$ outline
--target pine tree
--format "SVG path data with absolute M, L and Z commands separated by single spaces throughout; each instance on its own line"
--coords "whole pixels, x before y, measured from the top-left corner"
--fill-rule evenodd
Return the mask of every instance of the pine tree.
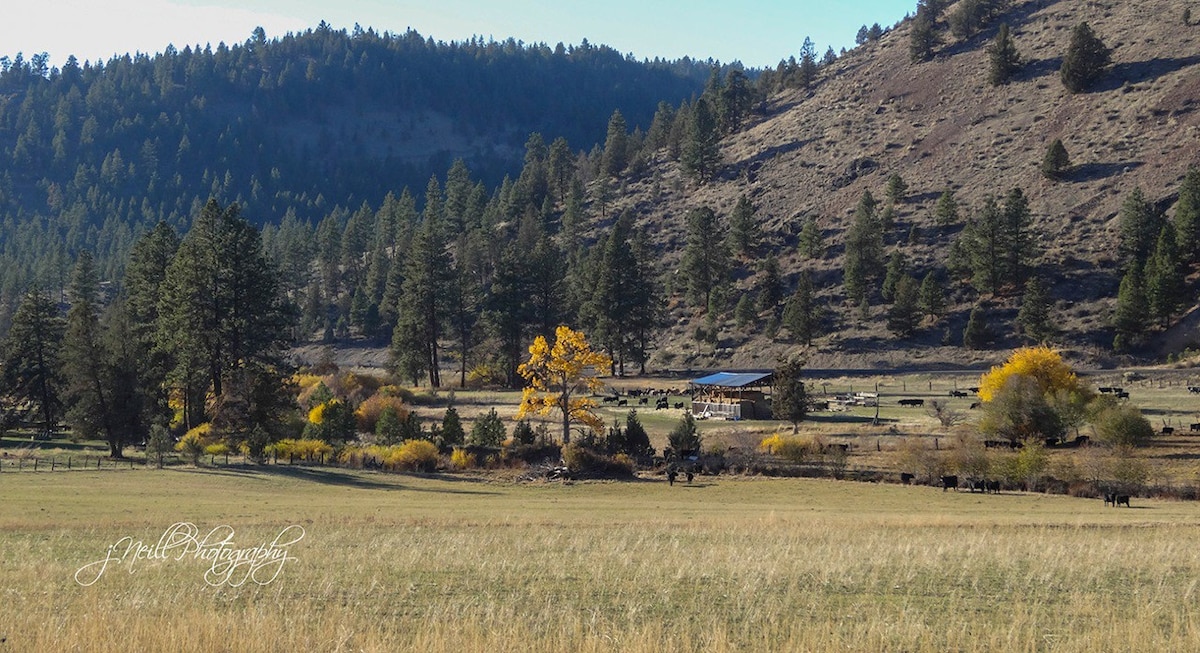
M 867 300 L 868 292 L 871 282 L 879 279 L 883 261 L 883 246 L 882 227 L 876 214 L 877 203 L 868 191 L 864 191 L 857 206 L 853 222 L 847 231 L 845 253 L 843 264 L 845 290 L 847 297 L 856 306 Z
M 1027 200 L 1020 188 L 1012 188 L 1006 196 L 1002 210 L 1005 234 L 1003 239 L 1005 251 L 1003 264 L 1002 283 L 1017 286 L 1024 285 L 1031 262 L 1038 256 L 1034 238 L 1031 232 L 1032 216 Z
M 765 260 L 761 267 L 762 276 L 757 284 L 757 311 L 769 311 L 773 314 L 778 303 L 783 300 L 783 290 L 779 262 L 773 254 Z
M 989 195 L 984 198 L 982 207 L 973 219 L 969 221 L 961 236 L 965 251 L 968 255 L 972 272 L 972 284 L 980 293 L 996 293 L 1003 282 L 1004 277 L 1006 246 L 1005 237 L 1007 233 L 1003 212 L 993 196 Z
M 1113 319 L 1113 325 L 1116 333 L 1113 345 L 1114 350 L 1120 352 L 1127 351 L 1138 345 L 1144 332 L 1148 308 L 1147 300 L 1143 285 L 1143 270 L 1136 262 L 1128 267 L 1120 283 Z
M 940 196 L 935 206 L 934 216 L 936 224 L 943 227 L 955 225 L 958 220 L 958 205 L 952 189 L 946 188 Z
M 60 353 L 64 329 L 63 319 L 58 316 L 55 305 L 44 291 L 36 287 L 24 295 L 13 317 L 3 349 L 3 365 L 0 369 L 0 386 L 4 393 L 17 400 L 28 401 L 37 406 L 42 418 L 43 432 L 48 433 L 57 425 L 62 404 L 63 382 L 60 365 Z
M 808 217 L 805 220 L 798 238 L 798 246 L 800 254 L 806 258 L 813 259 L 818 259 L 823 257 L 824 253 L 824 247 L 821 229 L 814 218 Z
M 927 61 L 932 58 L 934 51 L 940 43 L 940 36 L 936 28 L 936 18 L 926 6 L 919 4 L 911 26 L 909 52 L 912 63 L 919 63 Z
M 702 184 L 712 179 L 716 172 L 720 160 L 718 119 L 707 100 L 702 97 L 697 100 L 690 113 L 681 155 L 681 164 L 685 172 Z
M 815 81 L 818 71 L 817 57 L 815 46 L 811 39 L 806 36 L 801 47 L 798 73 L 801 87 L 806 88 L 811 87 Z
M 1048 148 L 1042 162 L 1040 170 L 1046 178 L 1054 180 L 1061 180 L 1068 172 L 1071 166 L 1069 155 L 1061 139 L 1055 139 Z
M 603 173 L 610 177 L 619 177 L 626 167 L 629 159 L 629 150 L 627 125 L 619 110 L 615 110 L 609 120 L 601 167 Z
M 107 366 L 108 353 L 103 350 L 99 310 L 99 283 L 91 254 L 85 251 L 80 254 L 73 272 L 69 292 L 70 305 L 61 352 L 63 375 L 66 381 L 64 392 L 67 419 L 78 438 L 85 439 L 104 438 L 110 444 L 110 454 L 115 457 L 121 457 L 124 443 L 115 430 L 111 418 L 113 384 Z
M 1190 165 L 1179 191 L 1179 198 L 1175 206 L 1174 224 L 1177 234 L 1177 242 L 1181 260 L 1188 264 L 1200 263 L 1200 168 Z
M 909 271 L 908 261 L 901 248 L 896 248 L 892 253 L 889 259 L 886 272 L 881 289 L 881 294 L 885 300 L 890 301 L 894 300 L 897 285 L 899 281 L 907 276 Z
M 893 204 L 899 204 L 904 202 L 908 186 L 907 184 L 898 173 L 892 173 L 888 179 L 886 189 L 886 195 L 889 201 Z
M 993 86 L 1006 85 L 1021 68 L 1021 61 L 1007 23 L 1002 23 L 995 39 L 987 51 L 989 59 L 988 81 Z
M 919 305 L 924 314 L 936 318 L 940 318 L 945 310 L 945 294 L 944 289 L 935 272 L 930 270 L 923 279 L 919 291 Z
M 810 275 L 805 270 L 800 275 L 794 292 L 786 304 L 782 319 L 784 326 L 788 329 L 795 340 L 806 345 L 811 345 L 813 339 L 818 333 L 821 319 L 819 310 L 815 302 L 814 291 Z
M 780 361 L 773 372 L 772 408 L 775 418 L 792 422 L 793 433 L 797 433 L 799 423 L 804 420 L 811 407 L 807 389 L 802 375 L 804 363 L 799 357 Z
M 971 312 L 963 336 L 963 347 L 970 349 L 984 349 L 993 337 L 987 325 L 982 307 L 976 305 Z
M 1140 187 L 1134 189 L 1123 201 L 1119 214 L 1119 222 L 1120 240 L 1118 249 L 1123 266 L 1130 267 L 1136 264 L 1139 268 L 1143 266 L 1154 249 L 1164 221 L 1163 217 L 1145 197 Z
M 1074 28 L 1069 45 L 1060 69 L 1060 77 L 1065 87 L 1074 94 L 1085 91 L 1103 77 L 1111 60 L 1111 50 L 1103 43 L 1086 22 L 1082 22 Z
M 746 257 L 751 256 L 758 245 L 760 234 L 760 229 L 755 215 L 756 210 L 747 197 L 743 194 L 739 199 L 730 217 L 729 244 L 732 251 L 737 254 Z
M 715 213 L 709 207 L 700 207 L 689 212 L 687 219 L 687 240 L 681 262 L 681 272 L 688 291 L 689 300 L 695 305 L 706 307 L 710 305 L 713 291 L 716 287 L 727 282 L 729 270 L 728 254 L 722 237 L 720 225 Z
M 1028 339 L 1034 342 L 1044 342 L 1054 335 L 1055 329 L 1049 314 L 1050 302 L 1044 287 L 1037 278 L 1030 278 L 1026 283 L 1021 303 L 1017 317 L 1017 322 L 1023 335 Z
M 1161 230 L 1153 253 L 1148 260 L 1145 269 L 1144 289 L 1147 301 L 1148 316 L 1166 326 L 1176 314 L 1184 299 L 1184 279 L 1175 240 L 1175 229 L 1170 225 L 1164 225 Z
M 917 281 L 905 273 L 896 284 L 895 291 L 895 300 L 888 312 L 887 325 L 889 330 L 901 337 L 911 336 L 920 322 L 921 314 L 919 303 L 919 294 Z

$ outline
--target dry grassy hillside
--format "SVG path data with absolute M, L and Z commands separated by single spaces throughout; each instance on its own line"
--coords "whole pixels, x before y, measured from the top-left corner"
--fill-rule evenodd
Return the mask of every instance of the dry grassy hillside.
M 942 189 L 953 187 L 960 202 L 974 206 L 987 194 L 1000 195 L 1017 186 L 1028 196 L 1042 240 L 1039 273 L 1052 290 L 1065 348 L 1093 364 L 1104 364 L 1111 336 L 1107 326 L 1119 280 L 1114 262 L 1118 211 L 1125 194 L 1140 186 L 1149 198 L 1170 207 L 1188 164 L 1200 164 L 1200 24 L 1183 25 L 1183 0 L 1101 1 L 1015 0 L 1002 20 L 1010 25 L 1025 66 L 1010 86 L 988 86 L 986 47 L 994 37 L 998 22 L 966 42 L 957 41 L 940 22 L 943 41 L 933 61 L 914 65 L 909 58 L 909 23 L 900 24 L 876 43 L 857 48 L 826 69 L 812 91 L 791 91 L 771 98 L 761 119 L 722 142 L 723 169 L 717 181 L 701 187 L 682 178 L 676 163 L 660 161 L 645 178 L 628 182 L 614 207 L 633 209 L 663 250 L 664 273 L 673 272 L 683 246 L 685 214 L 705 203 L 727 217 L 740 195 L 746 194 L 757 206 L 767 234 L 767 250 L 775 250 L 791 282 L 803 265 L 809 267 L 836 316 L 810 356 L 813 365 L 840 367 L 889 367 L 913 364 L 959 364 L 992 361 L 1001 352 L 968 352 L 957 347 L 970 307 L 978 301 L 989 307 L 1002 332 L 998 350 L 1016 343 L 1009 326 L 1018 304 L 1017 297 L 979 297 L 965 285 L 952 289 L 953 314 L 913 338 L 897 342 L 884 328 L 883 305 L 864 321 L 844 305 L 841 287 L 841 237 L 864 189 L 883 199 L 887 177 L 898 172 L 908 184 L 908 198 L 897 209 L 896 230 L 887 237 L 888 250 L 900 242 L 919 273 L 943 264 L 957 229 L 938 230 L 931 212 Z M 656 367 L 767 366 L 795 345 L 766 338 L 760 328 L 739 329 L 726 321 L 716 351 L 691 339 L 700 313 L 675 305 L 675 325 L 655 356 Z M 1113 52 L 1113 64 L 1105 80 L 1090 92 L 1072 96 L 1061 84 L 1058 71 L 1073 27 L 1085 19 Z M 796 237 L 805 216 L 817 217 L 830 250 L 821 261 L 803 261 L 796 251 Z M 1076 169 L 1064 182 L 1049 182 L 1038 171 L 1049 142 L 1062 138 Z M 915 244 L 906 244 L 911 226 L 920 229 Z M 750 287 L 753 277 L 739 279 L 740 288 Z M 1192 339 L 1174 334 L 1175 346 Z

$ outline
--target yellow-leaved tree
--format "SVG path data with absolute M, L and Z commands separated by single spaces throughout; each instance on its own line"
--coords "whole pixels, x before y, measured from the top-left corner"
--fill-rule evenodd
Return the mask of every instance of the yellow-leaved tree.
M 527 382 L 517 416 L 519 420 L 533 413 L 546 415 L 555 410 L 562 412 L 563 444 L 570 442 L 570 425 L 578 423 L 599 431 L 603 428 L 603 422 L 594 412 L 597 403 L 588 396 L 600 388 L 602 382 L 598 376 L 599 370 L 611 367 L 611 358 L 604 353 L 593 351 L 583 332 L 573 330 L 566 326 L 558 326 L 553 347 L 540 335 L 529 348 L 530 358 L 518 367 L 518 372 Z
M 1084 390 L 1077 377 L 1069 365 L 1065 363 L 1057 352 L 1045 346 L 1020 348 L 1013 353 L 1004 365 L 993 367 L 989 372 L 982 376 L 978 393 L 984 403 L 993 401 L 1004 387 L 1011 376 L 1018 375 L 1034 379 L 1044 395 L 1051 396 L 1064 392 L 1069 393 L 1078 393 Z

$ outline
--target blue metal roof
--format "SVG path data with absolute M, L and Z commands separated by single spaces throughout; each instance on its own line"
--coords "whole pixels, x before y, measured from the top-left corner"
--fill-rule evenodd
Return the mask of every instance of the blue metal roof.
M 772 372 L 752 372 L 744 373 L 721 372 L 690 381 L 694 385 L 728 387 L 734 388 L 758 385 L 773 374 Z

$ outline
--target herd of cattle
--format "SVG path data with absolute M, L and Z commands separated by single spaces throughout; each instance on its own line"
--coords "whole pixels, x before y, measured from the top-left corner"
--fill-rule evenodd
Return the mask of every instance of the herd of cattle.
M 951 489 L 957 491 L 960 487 L 965 488 L 972 492 L 978 492 L 990 494 L 1001 494 L 1001 483 L 997 480 L 978 480 L 966 479 L 960 480 L 957 475 L 945 475 L 941 477 L 941 482 L 944 492 Z M 1130 507 L 1130 495 L 1105 492 L 1104 497 L 1105 506 L 1111 505 L 1114 507 L 1122 505 Z M 900 476 L 903 483 L 908 484 L 914 480 L 914 475 L 905 473 Z
M 636 401 L 636 405 L 648 405 L 651 399 L 655 399 L 655 410 L 663 410 L 673 407 L 668 398 L 672 396 L 689 396 L 679 389 L 650 389 L 642 390 L 634 389 L 628 391 L 625 397 L 618 395 L 610 395 L 602 397 L 601 402 L 607 405 L 628 406 L 631 401 Z M 674 409 L 685 409 L 685 403 L 680 401 L 673 404 Z

